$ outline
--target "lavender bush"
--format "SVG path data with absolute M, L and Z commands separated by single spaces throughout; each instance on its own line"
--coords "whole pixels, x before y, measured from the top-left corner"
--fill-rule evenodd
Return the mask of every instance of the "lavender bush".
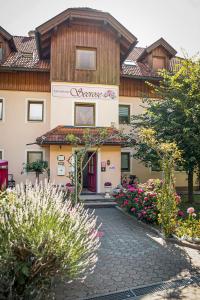
M 97 259 L 97 250 L 100 244 L 99 239 L 96 234 L 96 218 L 92 212 L 91 214 L 80 205 L 72 206 L 70 200 L 63 202 L 63 193 L 51 184 L 46 182 L 32 187 L 30 184 L 17 186 L 15 190 L 5 192 L 0 195 L 0 267 L 1 271 L 0 278 L 1 286 L 0 299 L 41 299 L 50 298 L 48 292 L 53 276 L 59 276 L 62 278 L 70 280 L 77 279 L 82 279 L 92 272 L 95 266 Z

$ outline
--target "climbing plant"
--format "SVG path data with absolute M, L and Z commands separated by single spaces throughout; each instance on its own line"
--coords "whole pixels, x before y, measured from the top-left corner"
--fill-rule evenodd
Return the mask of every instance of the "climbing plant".
M 175 163 L 181 160 L 181 152 L 178 148 L 176 144 L 171 142 L 159 142 L 155 137 L 155 131 L 150 128 L 148 129 L 144 128 L 139 131 L 139 136 L 142 142 L 143 142 L 157 153 L 162 165 L 163 175 L 163 183 L 161 188 L 158 194 L 158 201 L 157 205 L 159 212 L 159 222 L 162 228 L 163 232 L 165 236 L 169 236 L 173 233 L 175 229 L 177 212 L 178 211 L 176 198 L 177 196 L 175 190 L 175 186 L 174 171 Z

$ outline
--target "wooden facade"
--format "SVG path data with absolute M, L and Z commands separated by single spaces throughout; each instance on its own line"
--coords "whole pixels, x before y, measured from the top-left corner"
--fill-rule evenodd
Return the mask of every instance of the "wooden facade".
M 11 71 L 13 72 L 0 72 L 0 90 L 14 90 L 23 91 L 44 92 L 49 92 L 51 91 L 50 78 L 50 74 L 47 72 L 37 72 L 19 71 L 15 72 Z
M 57 32 L 54 32 L 51 39 L 51 81 L 61 81 L 85 83 L 119 85 L 120 75 L 120 46 L 115 36 L 108 31 L 103 27 L 74 24 L 71 26 L 63 25 L 58 28 Z M 95 71 L 81 70 L 76 70 L 76 47 L 88 47 L 95 48 L 97 52 L 97 67 Z
M 120 96 L 129 97 L 145 97 L 143 96 L 153 97 L 153 94 L 151 89 L 144 80 L 129 78 L 121 77 L 120 79 L 119 94 Z
M 154 61 L 153 63 L 154 58 L 163 58 L 163 62 L 164 62 L 163 68 L 168 68 L 169 66 L 169 53 L 161 46 L 159 46 L 154 49 L 153 49 L 151 53 L 150 53 L 144 58 L 144 62 L 146 62 L 150 67 L 154 69 Z M 155 69 L 156 71 L 156 68 Z

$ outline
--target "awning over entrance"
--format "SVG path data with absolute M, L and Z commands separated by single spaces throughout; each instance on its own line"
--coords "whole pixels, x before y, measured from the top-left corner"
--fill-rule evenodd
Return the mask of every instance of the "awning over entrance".
M 68 145 L 73 144 L 75 143 L 68 138 L 66 138 L 70 136 L 74 136 L 79 139 L 77 139 L 79 145 L 81 145 L 85 144 L 86 134 L 88 135 L 89 132 L 90 138 L 94 139 L 94 145 L 95 143 L 95 139 L 98 140 L 101 138 L 102 132 L 106 132 L 106 137 L 102 143 L 102 145 L 119 145 L 123 146 L 127 143 L 125 139 L 122 135 L 120 131 L 114 128 L 110 127 L 98 127 L 92 128 L 65 126 L 57 126 L 57 127 L 48 132 L 41 136 L 36 139 L 36 143 L 40 145 Z

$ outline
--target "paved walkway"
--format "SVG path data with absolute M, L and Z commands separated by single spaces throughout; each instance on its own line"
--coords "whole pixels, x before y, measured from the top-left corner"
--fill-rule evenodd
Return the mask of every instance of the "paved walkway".
M 76 300 L 103 294 L 127 289 L 141 285 L 145 285 L 158 282 L 165 280 L 169 280 L 186 276 L 194 271 L 190 257 L 194 258 L 194 263 L 199 262 L 200 258 L 199 253 L 195 250 L 187 252 L 182 248 L 171 244 L 167 245 L 163 244 L 162 240 L 135 220 L 125 215 L 116 208 L 100 208 L 95 211 L 98 216 L 98 221 L 103 224 L 101 230 L 103 233 L 101 240 L 102 244 L 99 250 L 99 259 L 95 271 L 86 279 L 84 283 L 74 282 L 69 284 L 59 283 L 56 289 L 56 300 Z

